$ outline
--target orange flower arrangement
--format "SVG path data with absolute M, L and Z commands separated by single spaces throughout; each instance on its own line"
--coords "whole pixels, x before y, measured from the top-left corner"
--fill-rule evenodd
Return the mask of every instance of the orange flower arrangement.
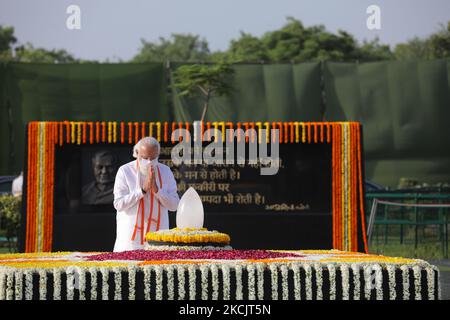
M 96 140 L 95 138 L 96 143 L 99 143 L 100 141 L 100 123 L 98 122 L 96 122 Z
M 125 133 L 125 126 L 124 122 L 121 122 L 120 124 L 120 128 L 121 136 L 120 141 L 122 144 L 125 143 L 124 135 Z
M 132 144 L 132 123 L 130 122 L 128 122 L 128 143 L 131 144 Z
M 146 124 L 147 123 L 143 122 L 141 124 L 141 136 L 144 137 L 146 136 Z
M 93 126 L 93 122 L 89 122 L 88 125 L 89 123 L 89 143 L 92 144 L 93 144 L 94 140 L 94 133 Z
M 28 126 L 28 136 L 29 134 L 27 153 L 28 151 L 27 171 L 27 204 L 26 239 L 25 248 L 26 252 L 47 251 L 51 251 L 51 247 L 53 230 L 53 199 L 54 177 L 54 151 L 58 135 L 58 128 L 61 129 L 60 123 L 54 122 L 30 122 Z M 42 200 L 42 206 L 39 207 L 40 200 Z M 43 179 L 40 181 L 41 171 Z M 59 135 L 61 137 L 62 133 L 60 129 Z
M 240 142 L 241 140 L 241 133 L 240 135 L 241 131 L 240 132 L 241 128 L 241 124 L 239 121 L 237 124 L 238 135 L 237 136 L 237 141 Z
M 71 143 L 70 134 L 70 125 L 69 121 L 65 121 L 66 131 L 66 143 L 69 143 L 67 144 Z
M 117 122 L 113 122 L 113 143 L 117 143 Z
M 169 123 L 165 122 L 164 127 L 164 142 L 167 142 L 168 140 L 168 124 Z M 175 123 L 172 123 L 172 128 L 174 124 Z
M 86 137 L 87 131 L 86 133 L 87 129 L 86 131 L 87 124 L 88 123 L 84 122 L 82 124 L 83 129 L 82 140 L 83 145 L 84 144 L 86 144 Z
M 104 142 L 102 143 L 106 142 L 106 123 L 104 122 L 101 123 L 102 129 L 102 137 L 101 142 Z
M 134 127 L 135 133 L 135 143 L 134 141 L 135 145 L 139 140 L 139 124 L 140 123 L 136 122 L 134 124 L 135 129 Z
M 172 131 L 173 133 L 176 129 L 176 122 L 172 122 Z M 174 137 L 171 136 L 171 142 L 174 143 L 175 143 L 175 141 Z M 166 135 L 166 129 L 165 131 L 165 137 Z M 168 136 L 168 133 L 167 134 Z
M 64 141 L 63 136 L 63 124 L 64 126 L 63 122 L 60 122 L 59 127 L 59 145 L 62 146 Z
M 191 135 L 187 133 L 190 133 L 190 126 L 189 122 L 185 122 L 185 128 L 187 132 L 186 133 L 186 141 L 188 142 L 190 141 L 189 137 Z

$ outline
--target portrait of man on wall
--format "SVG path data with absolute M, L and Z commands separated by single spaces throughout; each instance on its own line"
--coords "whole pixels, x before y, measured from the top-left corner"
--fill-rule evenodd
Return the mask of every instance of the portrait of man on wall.
M 98 150 L 92 157 L 92 168 L 94 180 L 83 186 L 82 191 L 82 203 L 90 205 L 105 204 L 112 204 L 113 200 L 113 191 L 115 175 L 116 175 L 118 167 L 118 160 L 115 154 L 108 150 Z

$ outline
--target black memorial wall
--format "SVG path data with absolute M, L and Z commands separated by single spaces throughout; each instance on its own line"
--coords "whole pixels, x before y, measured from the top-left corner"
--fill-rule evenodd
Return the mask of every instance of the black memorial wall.
M 174 166 L 170 154 L 173 143 L 161 143 L 160 162 L 170 166 L 177 182 L 179 197 L 192 185 L 202 197 L 205 214 L 205 227 L 228 233 L 232 239 L 232 246 L 237 249 L 332 249 L 331 180 L 331 144 L 280 144 L 279 152 L 281 163 L 278 173 L 274 175 L 262 175 L 258 165 L 207 165 L 203 164 Z M 115 210 L 108 196 L 108 192 L 112 194 L 112 186 L 110 182 L 98 197 L 99 201 L 93 201 L 89 195 L 93 191 L 88 187 L 96 182 L 95 159 L 110 157 L 109 166 L 109 175 L 114 177 L 118 166 L 132 160 L 132 146 L 126 145 L 90 144 L 92 145 L 71 145 L 57 146 L 55 154 L 55 171 L 53 241 L 53 251 L 112 251 L 116 233 Z M 176 213 L 169 212 L 170 227 L 175 227 Z

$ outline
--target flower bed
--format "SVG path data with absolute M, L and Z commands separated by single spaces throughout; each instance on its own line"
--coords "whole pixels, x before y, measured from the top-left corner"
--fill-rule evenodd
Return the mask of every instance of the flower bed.
M 407 300 L 412 299 L 440 299 L 438 268 L 422 260 L 397 258 L 333 250 L 312 250 L 290 251 L 257 250 L 197 251 L 153 251 L 137 250 L 119 253 L 89 253 L 67 252 L 0 255 L 0 300 L 41 299 L 95 300 L 162 299 L 264 300 L 277 299 L 309 300 L 336 299 L 340 300 L 391 299 Z

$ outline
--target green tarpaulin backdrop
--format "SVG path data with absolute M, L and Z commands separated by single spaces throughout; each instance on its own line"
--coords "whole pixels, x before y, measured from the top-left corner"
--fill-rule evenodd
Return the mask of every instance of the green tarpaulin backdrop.
M 450 86 L 449 77 L 450 65 L 446 59 L 432 61 L 355 63 L 241 64 L 234 66 L 235 72 L 232 80 L 233 92 L 227 97 L 212 99 L 206 120 L 211 121 L 331 121 L 361 121 L 364 126 L 364 137 L 366 161 L 366 179 L 382 184 L 396 186 L 401 177 L 414 178 L 429 183 L 450 181 Z M 144 64 L 70 64 L 58 65 L 13 63 L 0 66 L 0 142 L 2 146 L 0 157 L 0 175 L 18 174 L 23 166 L 24 130 L 27 122 L 33 120 L 144 121 L 191 121 L 199 119 L 202 111 L 202 99 L 181 97 L 169 85 L 170 74 L 180 65 L 173 64 L 167 69 L 162 63 Z
M 366 178 L 379 183 L 396 186 L 401 176 L 425 182 L 450 182 L 450 128 L 448 119 L 450 119 L 450 98 L 448 64 L 446 60 L 417 62 L 382 62 L 359 64 L 335 63 L 326 63 L 324 70 L 326 100 L 326 119 L 332 121 L 361 121 L 364 126 L 364 144 L 366 159 Z

